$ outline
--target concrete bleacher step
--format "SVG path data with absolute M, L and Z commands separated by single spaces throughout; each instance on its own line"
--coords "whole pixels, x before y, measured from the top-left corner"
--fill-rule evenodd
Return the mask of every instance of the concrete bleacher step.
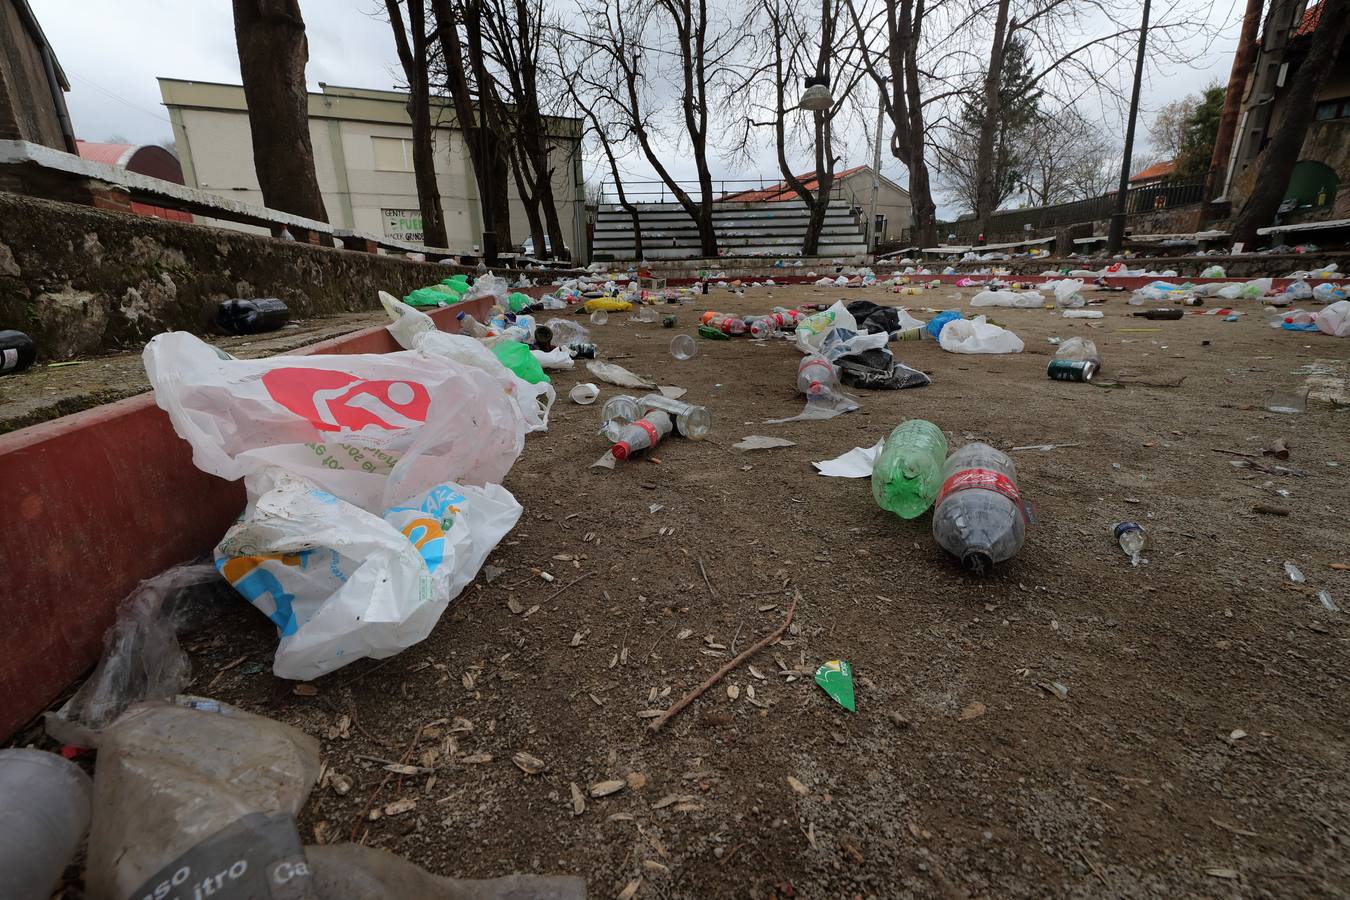
M 809 209 L 799 201 L 781 202 L 721 203 L 714 208 L 713 216 L 719 247 L 724 255 L 757 256 L 793 256 L 799 254 L 809 221 Z M 678 203 L 644 203 L 637 206 L 645 257 L 661 259 L 695 258 L 702 254 L 697 224 Z M 600 207 L 593 238 L 593 253 L 598 260 L 630 260 L 635 256 L 632 216 L 618 204 L 605 204 Z M 866 252 L 866 240 L 862 224 L 845 202 L 835 200 L 827 210 L 820 237 L 820 254 L 830 256 L 859 257 Z

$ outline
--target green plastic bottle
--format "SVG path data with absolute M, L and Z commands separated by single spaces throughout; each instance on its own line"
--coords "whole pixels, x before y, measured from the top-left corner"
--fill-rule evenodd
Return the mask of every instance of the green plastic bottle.
M 933 503 L 941 486 L 942 471 L 947 455 L 947 442 L 941 430 L 927 420 L 911 419 L 902 423 L 892 431 L 874 465 L 872 475 L 872 493 L 879 506 L 905 519 L 915 518 L 923 514 Z

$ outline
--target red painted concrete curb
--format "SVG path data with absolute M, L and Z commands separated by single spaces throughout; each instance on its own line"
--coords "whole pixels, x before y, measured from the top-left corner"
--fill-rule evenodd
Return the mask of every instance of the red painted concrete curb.
M 167 415 L 156 405 L 151 392 L 0 436 L 0 481 L 7 495 L 6 526 L 0 536 L 0 618 L 6 634 L 0 658 L 0 740 L 9 737 L 42 710 L 99 658 L 104 631 L 114 622 L 117 606 L 139 581 L 209 552 L 244 507 L 244 485 L 203 473 L 192 464 L 190 446 L 175 433 Z M 378 326 L 291 351 L 290 355 L 382 353 L 399 349 L 384 327 Z M 457 331 L 456 313 L 465 311 L 484 321 L 491 303 L 486 298 L 431 313 L 442 330 Z

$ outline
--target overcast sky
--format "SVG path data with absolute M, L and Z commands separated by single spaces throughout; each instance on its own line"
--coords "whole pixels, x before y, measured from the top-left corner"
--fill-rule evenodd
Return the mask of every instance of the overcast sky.
M 230 2 L 220 0 L 30 0 L 72 85 L 67 100 L 78 137 L 100 141 L 116 135 L 138 143 L 153 143 L 173 135 L 160 97 L 156 77 L 240 83 Z M 383 7 L 381 0 L 301 0 L 311 49 L 307 77 L 313 90 L 320 83 L 388 89 L 397 83 L 397 63 L 389 26 L 374 13 Z M 1167 66 L 1166 61 L 1153 57 L 1143 96 L 1144 114 L 1217 81 L 1226 82 L 1237 32 L 1233 0 L 1218 0 L 1208 13 L 1213 26 L 1226 25 L 1203 65 Z M 714 158 L 714 177 L 739 178 L 762 176 L 778 180 L 772 153 L 766 150 L 754 164 L 732 168 Z M 845 135 L 848 156 L 839 167 L 868 162 L 866 134 Z M 883 171 L 904 184 L 903 167 L 883 154 Z M 630 156 L 624 166 L 638 177 L 653 177 L 645 164 Z M 678 159 L 672 167 L 679 177 L 693 177 L 692 165 Z M 1143 123 L 1135 155 L 1146 153 Z M 600 166 L 591 164 L 586 175 L 600 179 Z M 1114 121 L 1106 127 L 1124 129 Z

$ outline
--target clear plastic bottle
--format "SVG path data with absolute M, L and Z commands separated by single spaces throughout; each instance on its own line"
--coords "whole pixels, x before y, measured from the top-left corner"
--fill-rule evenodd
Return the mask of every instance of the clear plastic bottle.
M 1022 546 L 1025 537 L 1026 513 L 1017 488 L 1015 465 L 1007 455 L 984 443 L 970 443 L 955 452 L 947 459 L 933 517 L 933 534 L 937 543 L 960 560 L 962 566 L 975 574 L 988 574 L 994 565 L 1013 557 Z
M 1130 557 L 1132 566 L 1138 566 L 1141 559 L 1141 554 L 1147 544 L 1147 536 L 1143 527 L 1135 522 L 1121 522 L 1114 527 L 1114 535 L 1124 552 Z
M 728 335 L 738 336 L 747 333 L 748 327 L 744 320 L 736 316 L 727 314 L 720 314 L 711 318 L 707 324 Z
M 751 337 L 756 340 L 762 340 L 770 337 L 777 332 L 779 323 L 775 317 L 770 315 L 753 317 L 746 320 Z
M 706 407 L 688 403 L 658 394 L 650 394 L 641 398 L 638 402 L 641 413 L 645 414 L 653 410 L 661 410 L 673 417 L 675 429 L 682 436 L 689 439 L 704 439 L 711 431 L 711 415 Z
M 823 395 L 834 391 L 838 382 L 838 373 L 832 363 L 822 355 L 813 354 L 804 357 L 799 365 L 797 380 L 798 390 L 809 398 Z
M 477 339 L 481 339 L 487 337 L 490 333 L 487 327 L 480 322 L 473 316 L 467 313 L 461 313 L 457 316 L 460 326 L 461 333 Z
M 611 449 L 612 455 L 619 460 L 625 460 L 634 452 L 654 447 L 663 438 L 671 432 L 673 427 L 670 416 L 663 411 L 653 410 L 624 428 Z
M 882 451 L 874 464 L 871 483 L 873 496 L 879 506 L 905 519 L 912 519 L 922 514 L 932 505 L 940 487 L 943 466 L 947 453 L 947 442 L 941 430 L 926 420 L 910 419 L 897 426 L 885 441 Z
M 612 443 L 618 440 L 626 427 L 641 415 L 638 399 L 630 395 L 617 395 L 610 398 L 603 404 L 601 412 L 601 431 Z

